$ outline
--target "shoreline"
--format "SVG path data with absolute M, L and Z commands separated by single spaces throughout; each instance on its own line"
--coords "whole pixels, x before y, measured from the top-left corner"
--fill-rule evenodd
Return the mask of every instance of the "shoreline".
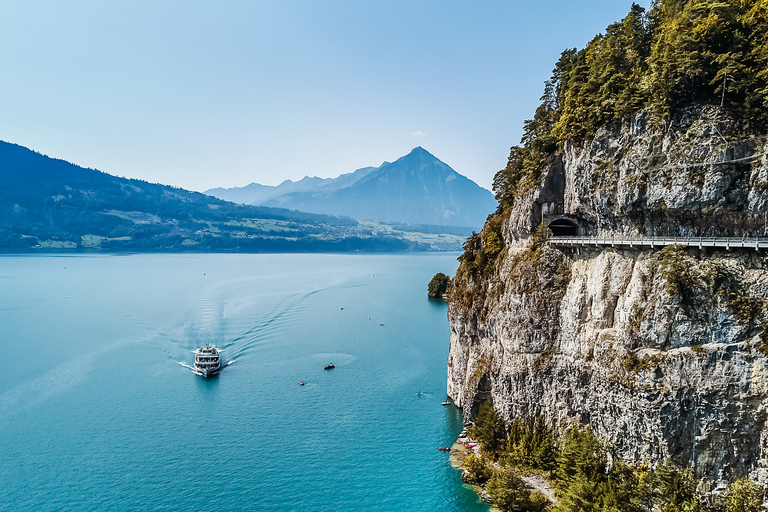
M 465 477 L 470 474 L 464 467 L 467 456 L 472 453 L 479 457 L 479 445 L 476 440 L 469 438 L 467 431 L 472 425 L 466 425 L 454 443 L 452 444 L 449 456 L 449 460 L 452 467 L 462 472 L 461 476 L 462 484 L 471 486 L 477 495 L 481 502 L 489 506 L 491 511 L 498 511 L 499 509 L 493 505 L 492 499 L 483 486 L 467 482 Z
M 470 485 L 475 491 L 481 501 L 489 506 L 491 511 L 500 511 L 493 503 L 493 500 L 486 490 L 484 486 L 466 482 L 465 478 L 470 473 L 464 466 L 467 456 L 472 453 L 479 457 L 479 443 L 475 440 L 469 437 L 467 431 L 471 426 L 465 425 L 457 440 L 453 444 L 449 455 L 450 464 L 456 469 L 462 471 L 461 479 L 464 485 Z M 550 482 L 540 474 L 521 474 L 520 477 L 523 480 L 530 491 L 538 491 L 548 499 L 553 506 L 557 506 L 557 499 L 554 488 Z

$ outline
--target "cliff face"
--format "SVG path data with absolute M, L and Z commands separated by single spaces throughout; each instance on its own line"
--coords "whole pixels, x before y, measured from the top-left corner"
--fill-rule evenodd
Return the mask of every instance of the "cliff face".
M 537 186 L 518 197 L 500 218 L 492 219 L 465 256 L 456 276 L 449 311 L 451 341 L 448 365 L 448 393 L 471 419 L 482 401 L 490 399 L 505 419 L 542 414 L 551 425 L 574 421 L 588 425 L 609 444 L 612 455 L 628 461 L 657 463 L 668 458 L 683 466 L 694 465 L 706 491 L 745 474 L 768 486 L 768 360 L 768 256 L 765 252 L 709 251 L 671 247 L 657 251 L 587 248 L 559 250 L 530 238 L 540 219 L 569 219 L 583 234 L 664 235 L 763 235 L 768 194 L 768 160 L 765 140 L 735 134 L 734 124 L 718 117 L 715 110 L 694 112 L 664 127 L 651 128 L 640 115 L 629 127 L 601 130 L 586 148 L 567 147 L 543 170 Z M 489 250 L 495 229 L 503 240 L 501 253 Z

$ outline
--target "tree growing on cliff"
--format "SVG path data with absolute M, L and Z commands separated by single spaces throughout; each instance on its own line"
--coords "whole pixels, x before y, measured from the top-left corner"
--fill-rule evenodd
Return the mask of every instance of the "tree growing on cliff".
M 497 454 L 482 445 L 485 440 L 494 443 L 505 433 L 498 415 L 490 402 L 485 402 L 478 411 L 477 422 L 472 434 L 481 444 L 481 457 L 470 455 L 464 465 L 471 473 L 468 482 L 480 484 L 487 482 L 486 489 L 502 511 L 545 510 L 546 499 L 539 499 L 526 488 L 520 476 L 532 470 L 554 478 L 558 503 L 552 512 L 760 512 L 766 491 L 747 477 L 729 483 L 725 492 L 710 506 L 705 505 L 696 494 L 697 481 L 691 468 L 678 469 L 669 461 L 663 462 L 654 471 L 642 464 L 626 464 L 616 458 L 609 467 L 607 446 L 587 427 L 572 425 L 556 435 L 555 431 L 545 425 L 542 418 L 518 418 L 512 422 L 503 452 L 496 465 L 492 462 Z M 549 473 L 538 460 L 543 451 L 551 451 L 549 455 L 556 456 L 555 472 Z
M 442 273 L 438 272 L 431 280 L 428 285 L 428 296 L 432 298 L 441 298 L 450 291 L 451 281 L 450 277 Z
M 542 415 L 537 417 L 521 418 L 515 419 L 510 426 L 505 455 L 509 463 L 515 466 L 530 468 L 543 471 L 552 471 L 555 467 L 556 449 L 554 431 L 547 426 Z
M 674 467 L 670 461 L 666 461 L 659 465 L 655 472 L 656 490 L 656 507 L 662 512 L 672 512 L 680 510 L 700 510 L 701 505 L 696 496 L 696 480 L 692 468 L 687 468 L 683 470 L 679 470 Z
M 559 501 L 558 510 L 566 511 L 593 510 L 592 504 L 596 504 L 599 496 L 609 490 L 599 485 L 607 481 L 607 456 L 604 444 L 596 438 L 590 429 L 571 426 L 564 433 L 561 440 L 561 449 L 558 455 L 556 473 Z
M 516 199 L 533 188 L 544 167 L 567 142 L 580 147 L 601 128 L 628 122 L 640 111 L 647 111 L 656 125 L 666 125 L 672 117 L 690 107 L 715 106 L 739 120 L 747 131 L 763 133 L 768 125 L 768 4 L 763 0 L 655 0 L 648 12 L 635 3 L 625 18 L 609 26 L 581 49 L 574 48 L 563 51 L 546 83 L 542 102 L 531 119 L 524 122 L 524 134 L 519 145 L 512 147 L 506 167 L 494 176 L 493 189 L 502 209 L 509 209 Z
M 535 508 L 537 504 L 532 503 L 531 498 L 531 493 L 527 488 L 525 482 L 518 476 L 517 472 L 510 468 L 504 468 L 495 470 L 486 487 L 487 491 L 493 499 L 494 505 L 504 512 L 512 512 L 534 510 L 541 510 L 541 508 Z
M 487 454 L 495 460 L 500 453 L 507 437 L 504 423 L 500 418 L 491 401 L 485 401 L 480 407 L 477 414 L 475 424 L 470 433 L 480 444 L 481 453 Z
M 724 508 L 725 512 L 759 512 L 763 510 L 762 505 L 765 494 L 758 484 L 745 477 L 728 484 L 724 498 L 725 504 Z
M 485 457 L 481 456 L 477 456 L 473 453 L 471 453 L 465 458 L 464 467 L 469 473 L 466 482 L 481 485 L 485 484 L 491 477 L 493 473 L 492 463 Z

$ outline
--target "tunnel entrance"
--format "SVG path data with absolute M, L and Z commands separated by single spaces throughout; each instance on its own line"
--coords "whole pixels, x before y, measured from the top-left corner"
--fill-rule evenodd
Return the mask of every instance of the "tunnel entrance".
M 578 236 L 579 232 L 579 228 L 577 224 L 570 220 L 561 218 L 553 221 L 549 223 L 548 228 L 551 232 L 552 236 Z

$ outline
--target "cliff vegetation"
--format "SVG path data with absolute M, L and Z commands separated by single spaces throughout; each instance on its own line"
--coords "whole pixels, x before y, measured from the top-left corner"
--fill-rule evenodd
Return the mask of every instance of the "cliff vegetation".
M 534 510 L 515 478 L 527 470 L 544 473 L 556 484 L 559 510 L 753 510 L 752 500 L 736 496 L 763 496 L 768 483 L 768 259 L 766 252 L 671 245 L 642 249 L 628 245 L 561 247 L 549 243 L 548 237 L 581 235 L 628 239 L 669 236 L 692 240 L 704 236 L 768 237 L 768 2 L 761 0 L 656 0 L 648 12 L 637 6 L 582 49 L 566 50 L 559 59 L 532 119 L 525 122 L 523 137 L 493 181 L 498 205 L 482 229 L 466 240 L 450 296 L 451 346 L 448 363 L 448 393 L 469 421 L 476 420 L 475 434 L 481 441 L 481 456 L 470 459 L 474 474 L 505 502 L 501 490 L 515 497 L 504 510 Z M 562 470 L 570 456 L 591 469 Z
M 465 480 L 485 487 L 496 507 L 503 511 L 531 510 L 557 512 L 603 511 L 664 512 L 692 511 L 703 512 L 758 512 L 762 510 L 763 489 L 748 478 L 731 481 L 718 496 L 701 497 L 696 492 L 697 481 L 692 468 L 680 469 L 667 460 L 652 469 L 646 464 L 630 464 L 611 460 L 608 446 L 596 437 L 590 428 L 571 424 L 557 429 L 550 428 L 542 416 L 515 419 L 507 428 L 491 404 L 487 401 L 479 410 L 476 423 L 471 432 L 481 444 L 481 456 L 470 455 L 465 463 L 469 474 Z M 543 475 L 555 485 L 556 505 L 540 492 L 529 490 L 522 477 L 533 474 Z
M 532 119 L 525 122 L 521 144 L 512 148 L 507 166 L 494 178 L 494 192 L 503 207 L 511 206 L 515 197 L 534 186 L 541 172 L 556 150 L 562 150 L 566 142 L 584 146 L 601 128 L 615 124 L 628 124 L 638 112 L 649 110 L 651 123 L 661 126 L 668 125 L 673 117 L 691 107 L 714 105 L 722 108 L 723 114 L 740 120 L 739 130 L 750 133 L 764 133 L 768 120 L 768 8 L 763 1 L 726 0 L 656 0 L 649 12 L 634 3 L 625 19 L 611 25 L 582 49 L 568 49 L 563 52 L 545 86 L 542 102 Z

